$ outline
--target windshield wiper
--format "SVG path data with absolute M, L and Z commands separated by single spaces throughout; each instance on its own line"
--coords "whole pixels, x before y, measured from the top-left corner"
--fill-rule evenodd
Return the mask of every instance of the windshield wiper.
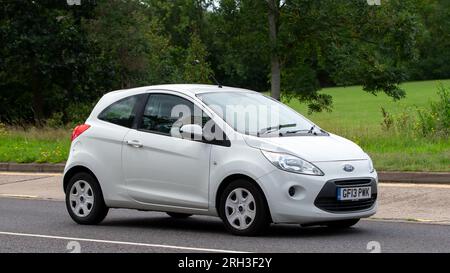
M 313 125 L 309 130 L 307 129 L 300 129 L 296 130 L 286 131 L 285 134 L 293 134 L 301 132 L 306 132 L 308 134 L 312 134 L 316 135 L 318 133 L 314 132 L 314 130 L 316 127 L 316 125 Z
M 283 128 L 294 127 L 298 125 L 294 123 L 291 124 L 281 124 L 276 126 L 272 126 L 270 127 L 264 128 L 258 131 L 257 135 L 266 134 L 271 132 L 275 130 L 279 130 Z

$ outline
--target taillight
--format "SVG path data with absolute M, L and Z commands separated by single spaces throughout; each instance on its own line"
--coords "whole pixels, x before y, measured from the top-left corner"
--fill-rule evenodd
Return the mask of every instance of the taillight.
M 75 139 L 84 132 L 91 127 L 89 126 L 91 125 L 85 124 L 81 124 L 83 125 L 79 125 L 75 127 L 72 133 L 71 140 L 72 142 Z

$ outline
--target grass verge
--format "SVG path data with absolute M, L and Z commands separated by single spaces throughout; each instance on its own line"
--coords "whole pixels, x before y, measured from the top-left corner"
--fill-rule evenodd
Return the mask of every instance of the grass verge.
M 40 163 L 57 163 L 65 161 L 67 159 L 70 146 L 70 130 L 66 129 L 38 128 L 31 128 L 26 130 L 20 129 L 10 129 L 0 132 L 0 162 L 6 162 L 29 163 L 33 162 Z

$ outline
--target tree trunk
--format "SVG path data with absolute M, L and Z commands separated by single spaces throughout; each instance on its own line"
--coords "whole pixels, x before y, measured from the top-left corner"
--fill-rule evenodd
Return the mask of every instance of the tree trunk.
M 35 126 L 40 127 L 43 125 L 43 99 L 42 95 L 41 88 L 42 87 L 40 83 L 39 77 L 38 75 L 34 75 L 32 81 L 32 108 L 34 115 Z
M 268 10 L 269 32 L 271 52 L 271 96 L 276 99 L 280 101 L 280 86 L 281 82 L 280 69 L 280 62 L 277 49 L 278 20 L 279 16 L 279 0 L 267 0 L 268 4 Z

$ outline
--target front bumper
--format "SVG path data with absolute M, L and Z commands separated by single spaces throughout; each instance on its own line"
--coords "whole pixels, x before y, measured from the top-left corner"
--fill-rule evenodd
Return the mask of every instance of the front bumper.
M 335 162 L 313 163 L 325 172 L 325 176 L 314 176 L 297 174 L 291 173 L 276 169 L 270 173 L 259 178 L 258 183 L 262 187 L 267 199 L 273 222 L 276 223 L 290 223 L 309 224 L 348 219 L 365 218 L 375 214 L 377 209 L 377 188 L 378 180 L 376 172 L 370 173 L 366 166 L 368 161 L 363 160 L 350 162 L 355 166 L 355 173 L 347 173 L 342 170 L 341 166 L 344 162 Z M 336 188 L 344 186 L 353 186 L 362 184 L 365 186 L 370 185 L 372 188 L 372 198 L 368 200 L 354 201 L 336 201 Z M 289 192 L 290 188 L 295 188 L 295 194 L 291 195 Z

